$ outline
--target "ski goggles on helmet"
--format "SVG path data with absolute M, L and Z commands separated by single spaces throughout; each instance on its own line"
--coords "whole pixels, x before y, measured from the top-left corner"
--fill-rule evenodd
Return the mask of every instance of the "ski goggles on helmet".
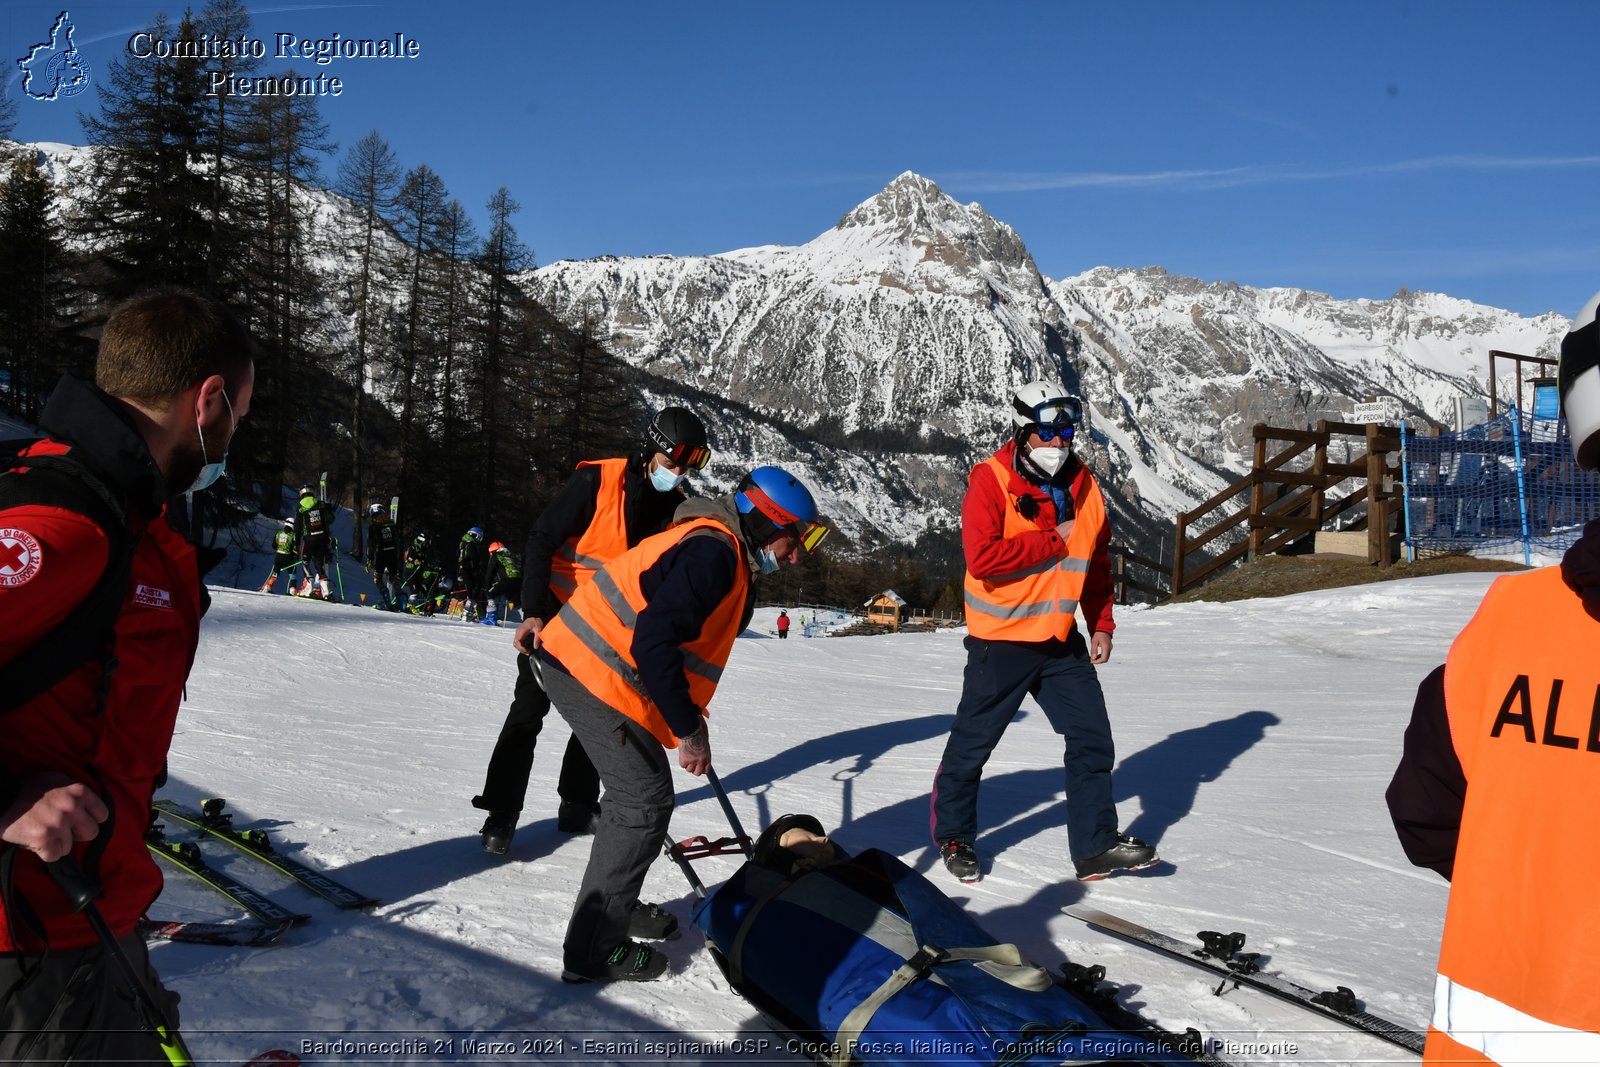
M 707 465 L 711 457 L 711 451 L 708 446 L 680 444 L 664 448 L 657 444 L 657 449 L 666 455 L 671 465 L 702 471 Z
M 1019 402 L 1015 405 L 1018 414 L 1039 427 L 1067 425 L 1074 426 L 1081 420 L 1082 414 L 1081 400 L 1070 396 L 1052 397 L 1035 405 L 1028 406 Z
M 780 506 L 750 480 L 746 478 L 738 490 L 748 498 L 753 506 L 767 518 L 780 533 L 788 533 L 794 535 L 808 554 L 814 553 L 831 532 L 831 526 L 823 522 L 802 520 Z

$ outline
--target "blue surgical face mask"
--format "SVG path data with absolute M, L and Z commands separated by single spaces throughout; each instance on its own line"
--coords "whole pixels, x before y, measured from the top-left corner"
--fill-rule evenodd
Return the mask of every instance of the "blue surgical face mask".
M 225 472 L 227 457 L 227 446 L 218 461 L 205 463 L 186 492 L 191 493 L 202 491 L 215 483 Z M 229 444 L 236 427 L 236 421 L 233 417 L 231 403 L 224 389 L 222 394 L 230 415 L 230 429 Z M 198 410 L 196 416 L 197 432 L 199 436 L 203 459 L 208 459 L 203 432 L 200 426 Z
M 763 546 L 757 550 L 757 560 L 760 573 L 764 575 L 776 572 L 779 568 L 779 561 L 774 551 L 769 546 Z
M 652 469 L 650 476 L 651 483 L 656 490 L 662 492 L 669 492 L 674 490 L 685 483 L 687 479 L 686 475 L 673 473 L 670 467 L 663 465 Z

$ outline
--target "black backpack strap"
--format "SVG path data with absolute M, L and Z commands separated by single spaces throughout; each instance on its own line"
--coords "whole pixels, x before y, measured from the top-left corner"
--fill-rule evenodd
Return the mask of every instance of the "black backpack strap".
M 0 510 L 27 505 L 58 507 L 84 516 L 103 530 L 108 542 L 107 561 L 99 579 L 80 603 L 62 622 L 0 668 L 0 713 L 19 707 L 43 694 L 91 660 L 102 664 L 96 712 L 102 713 L 116 661 L 114 656 L 115 624 L 128 591 L 136 540 L 130 531 L 125 505 L 101 476 L 69 453 L 18 458 L 14 450 L 11 456 L 0 455 Z

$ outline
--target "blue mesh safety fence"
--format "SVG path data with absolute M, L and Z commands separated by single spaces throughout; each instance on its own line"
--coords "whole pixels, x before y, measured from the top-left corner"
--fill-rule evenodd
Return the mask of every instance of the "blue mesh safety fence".
M 1573 459 L 1565 421 L 1512 410 L 1494 420 L 1453 434 L 1420 436 L 1402 427 L 1402 464 L 1405 492 L 1405 534 L 1408 544 L 1419 553 L 1495 551 L 1522 547 L 1560 552 L 1576 541 L 1586 521 L 1600 517 L 1600 473 L 1582 471 Z

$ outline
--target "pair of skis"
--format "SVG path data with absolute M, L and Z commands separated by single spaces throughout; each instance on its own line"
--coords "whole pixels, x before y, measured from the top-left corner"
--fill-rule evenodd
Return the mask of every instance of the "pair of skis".
M 1218 975 L 1223 979 L 1216 992 L 1220 995 L 1229 986 L 1248 986 L 1419 1054 L 1423 1051 L 1425 1035 L 1363 1009 L 1352 989 L 1342 986 L 1326 991 L 1316 990 L 1260 969 L 1258 953 L 1244 953 L 1245 934 L 1200 931 L 1197 944 L 1155 931 L 1120 917 L 1089 908 L 1067 907 L 1062 911 L 1096 929 L 1152 949 Z
M 168 841 L 161 823 L 153 823 L 147 833 L 147 845 L 156 856 L 181 869 L 221 893 L 255 918 L 253 922 L 221 923 L 147 922 L 140 927 L 148 938 L 222 945 L 258 945 L 273 942 L 291 927 L 309 919 L 308 915 L 290 911 L 253 887 L 208 864 L 195 841 Z M 199 812 L 169 800 L 157 800 L 154 806 L 156 815 L 232 845 L 342 909 L 365 908 L 381 903 L 378 899 L 357 892 L 313 868 L 276 850 L 263 830 L 241 831 L 232 826 L 232 813 L 226 813 L 224 800 L 205 800 Z

